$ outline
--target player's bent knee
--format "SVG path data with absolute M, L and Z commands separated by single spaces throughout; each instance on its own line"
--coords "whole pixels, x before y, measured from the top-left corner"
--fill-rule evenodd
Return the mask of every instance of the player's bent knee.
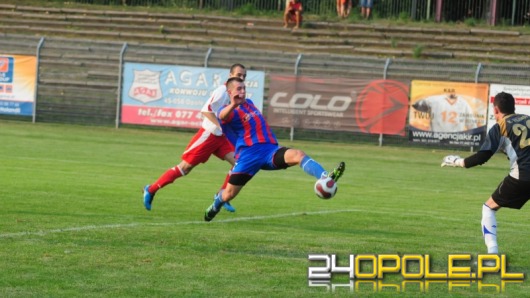
M 277 169 L 285 169 L 289 167 L 288 163 L 286 161 L 286 156 L 285 156 L 288 150 L 290 150 L 289 148 L 285 147 L 280 147 L 276 152 L 273 157 L 273 162 Z
M 194 167 L 190 165 L 186 167 L 182 167 L 180 168 L 183 174 L 186 175 L 190 173 Z
M 194 167 L 195 166 L 185 161 L 181 161 L 181 162 L 178 166 L 178 167 L 183 174 L 188 174 Z
M 296 149 L 289 149 L 285 151 L 284 156 L 284 161 L 288 166 L 292 166 L 300 163 L 302 160 L 306 155 L 302 150 Z

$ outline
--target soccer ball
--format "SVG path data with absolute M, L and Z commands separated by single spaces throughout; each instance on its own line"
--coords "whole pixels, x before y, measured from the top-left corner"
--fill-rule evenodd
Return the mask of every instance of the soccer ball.
M 329 177 L 323 177 L 325 178 L 318 179 L 315 184 L 314 187 L 315 194 L 320 198 L 325 199 L 329 199 L 331 198 L 336 194 L 337 190 L 337 185 L 333 179 Z

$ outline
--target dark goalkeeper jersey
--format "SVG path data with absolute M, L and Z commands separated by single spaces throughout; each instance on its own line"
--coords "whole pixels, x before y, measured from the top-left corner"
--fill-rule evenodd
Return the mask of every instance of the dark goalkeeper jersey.
M 530 116 L 522 114 L 512 114 L 504 117 L 500 122 L 495 124 L 488 132 L 485 140 L 478 153 L 465 159 L 465 163 L 466 167 L 472 167 L 484 163 L 499 149 L 504 147 L 504 151 L 508 152 L 512 152 L 510 160 L 511 164 L 510 177 L 524 181 L 530 181 Z M 509 141 L 505 142 L 504 137 Z

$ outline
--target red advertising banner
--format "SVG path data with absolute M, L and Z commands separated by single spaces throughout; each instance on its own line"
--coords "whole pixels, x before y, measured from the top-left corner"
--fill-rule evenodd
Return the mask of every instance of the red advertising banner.
M 377 80 L 373 81 L 338 78 L 318 78 L 299 76 L 271 75 L 269 87 L 269 102 L 267 112 L 267 120 L 271 126 L 340 131 L 360 132 L 374 134 L 405 135 L 405 127 L 408 110 L 409 92 L 408 83 L 390 80 Z
M 123 118 L 127 120 L 123 123 L 131 123 L 143 125 L 165 126 L 188 127 L 200 127 L 202 123 L 199 111 L 188 109 L 182 109 L 162 107 L 150 107 L 128 106 L 122 106 Z

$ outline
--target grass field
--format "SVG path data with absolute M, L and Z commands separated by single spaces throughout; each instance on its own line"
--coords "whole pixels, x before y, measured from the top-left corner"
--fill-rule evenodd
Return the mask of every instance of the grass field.
M 497 154 L 487 165 L 471 169 L 440 168 L 441 159 L 445 154 L 455 153 L 466 156 L 466 152 L 344 144 L 316 143 L 281 140 L 283 145 L 302 149 L 329 169 L 342 160 L 346 162 L 347 170 L 339 184 L 338 194 L 331 200 L 319 200 L 312 191 L 314 179 L 297 167 L 275 172 L 261 171 L 247 186 L 233 203 L 237 210 L 233 215 L 223 211 L 210 223 L 203 222 L 203 213 L 224 178 L 229 165 L 214 158 L 158 193 L 150 213 L 142 207 L 141 188 L 180 161 L 180 155 L 192 134 L 176 132 L 27 123 L 0 120 L 0 297 L 246 297 L 393 296 L 464 297 L 485 296 L 528 297 L 530 287 L 526 281 L 506 284 L 502 292 L 500 275 L 489 275 L 483 284 L 499 285 L 480 288 L 477 280 L 457 287 L 446 283 L 432 285 L 421 293 L 418 286 L 405 289 L 390 287 L 337 287 L 333 290 L 308 286 L 308 267 L 323 264 L 307 261 L 310 253 L 337 254 L 343 262 L 351 254 L 430 254 L 434 272 L 447 272 L 447 255 L 453 253 L 469 253 L 474 255 L 486 252 L 480 230 L 481 206 L 508 170 L 508 160 Z M 504 209 L 497 214 L 500 250 L 509 258 L 509 272 L 530 272 L 530 227 L 527 208 L 520 211 Z M 402 284 L 400 275 L 392 275 L 379 283 Z M 347 276 L 336 276 L 333 285 L 349 284 Z

